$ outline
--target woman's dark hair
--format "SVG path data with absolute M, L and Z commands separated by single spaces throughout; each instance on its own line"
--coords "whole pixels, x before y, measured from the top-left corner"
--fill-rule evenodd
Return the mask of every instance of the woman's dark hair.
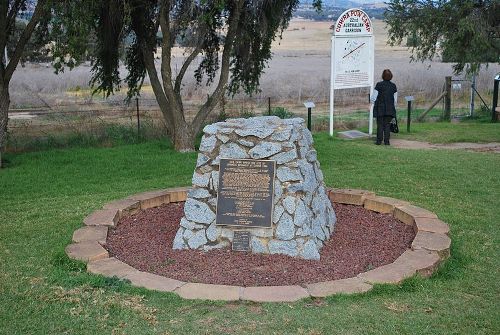
M 384 69 L 382 75 L 382 79 L 385 80 L 390 81 L 393 77 L 393 76 L 392 72 L 388 69 Z

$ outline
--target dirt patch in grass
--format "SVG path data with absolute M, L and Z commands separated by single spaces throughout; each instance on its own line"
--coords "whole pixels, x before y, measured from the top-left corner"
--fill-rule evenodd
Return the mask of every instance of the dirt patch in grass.
M 281 255 L 268 255 L 234 252 L 228 249 L 213 250 L 209 252 L 203 252 L 192 250 L 172 250 L 173 240 L 183 213 L 184 202 L 169 204 L 139 212 L 132 216 L 121 219 L 117 227 L 109 232 L 106 247 L 111 255 L 140 270 L 157 274 L 183 281 L 245 286 L 263 286 L 304 284 L 351 277 L 368 270 L 391 263 L 410 246 L 415 234 L 413 228 L 393 218 L 392 215 L 376 213 L 357 206 L 334 204 L 338 220 L 333 234 L 321 250 L 321 261 L 316 261 L 299 259 Z
M 500 143 L 496 142 L 488 143 L 466 143 L 462 142 L 458 143 L 440 144 L 435 144 L 427 142 L 419 141 L 408 140 L 398 139 L 392 139 L 391 142 L 391 146 L 398 148 L 409 149 L 443 149 L 456 150 L 458 149 L 471 151 L 482 152 L 500 153 Z

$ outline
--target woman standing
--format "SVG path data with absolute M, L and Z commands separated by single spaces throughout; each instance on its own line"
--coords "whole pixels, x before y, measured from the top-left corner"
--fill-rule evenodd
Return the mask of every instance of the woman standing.
M 395 84 L 391 80 L 393 77 L 392 72 L 388 69 L 384 69 L 382 75 L 383 81 L 378 82 L 375 87 L 371 98 L 371 102 L 374 103 L 373 114 L 377 121 L 377 138 L 375 144 L 380 145 L 383 141 L 385 145 L 390 145 L 390 124 L 393 118 L 396 118 L 397 88 Z

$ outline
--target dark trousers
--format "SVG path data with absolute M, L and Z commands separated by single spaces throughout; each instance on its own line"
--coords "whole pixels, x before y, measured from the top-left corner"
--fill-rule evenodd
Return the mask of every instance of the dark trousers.
M 382 140 L 385 144 L 389 144 L 390 136 L 390 123 L 393 117 L 391 116 L 383 116 L 381 117 L 377 117 L 377 143 L 382 143 Z

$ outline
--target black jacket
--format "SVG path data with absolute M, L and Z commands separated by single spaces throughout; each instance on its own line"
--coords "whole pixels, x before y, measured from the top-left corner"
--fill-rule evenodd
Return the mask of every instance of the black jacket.
M 394 104 L 394 95 L 397 91 L 396 85 L 390 81 L 385 80 L 377 83 L 374 89 L 378 91 L 378 95 L 374 105 L 373 114 L 374 117 L 391 116 L 396 118 L 396 110 Z

